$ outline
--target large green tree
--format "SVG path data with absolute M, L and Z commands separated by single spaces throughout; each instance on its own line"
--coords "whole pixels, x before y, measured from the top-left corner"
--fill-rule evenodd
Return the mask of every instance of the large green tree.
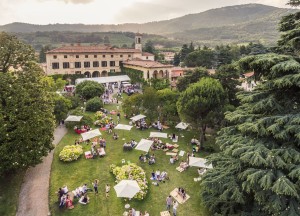
M 205 138 L 205 134 L 207 126 L 212 126 L 216 123 L 216 119 L 219 114 L 223 109 L 223 107 L 226 103 L 226 95 L 222 86 L 218 80 L 208 77 L 204 77 L 198 82 L 190 85 L 185 91 L 181 93 L 179 98 L 177 102 L 177 106 L 178 112 L 181 118 L 186 122 L 190 123 L 199 130 L 200 140 L 200 147 L 202 149 Z
M 22 71 L 18 71 L 13 74 L 9 72 L 5 73 L 1 72 L 0 75 L 0 157 L 0 175 L 7 172 L 19 169 L 25 169 L 30 166 L 33 166 L 41 162 L 42 157 L 47 155 L 52 148 L 53 133 L 54 129 L 53 103 L 51 95 L 46 90 L 47 88 L 42 80 L 43 73 L 39 67 L 34 63 L 25 66 Z M 18 51 L 11 51 L 13 53 Z
M 98 83 L 94 81 L 84 81 L 80 83 L 76 86 L 76 94 L 77 94 L 81 97 L 86 100 L 88 100 L 95 97 L 100 97 L 104 92 L 104 87 L 103 85 Z
M 194 70 L 190 70 L 186 72 L 185 76 L 181 77 L 179 77 L 177 82 L 176 86 L 178 90 L 178 91 L 182 92 L 186 90 L 190 84 L 198 82 L 201 78 L 210 76 L 209 75 L 207 69 L 202 67 L 199 67 Z
M 4 72 L 5 73 L 9 71 L 9 69 L 23 69 L 26 65 L 35 60 L 35 54 L 33 48 L 29 45 L 25 44 L 18 40 L 15 36 L 8 34 L 4 32 L 0 32 L 0 72 Z
M 300 65 L 298 61 L 290 56 L 271 54 L 260 55 L 247 57 L 238 62 L 243 70 L 254 70 L 256 75 L 260 80 L 258 87 L 252 92 L 242 92 L 238 94 L 242 104 L 235 111 L 227 114 L 226 118 L 231 125 L 221 130 L 217 142 L 222 151 L 209 157 L 214 167 L 204 176 L 201 185 L 201 195 L 206 206 L 215 214 L 228 215 L 278 215 L 295 216 L 300 215 L 300 111 Z

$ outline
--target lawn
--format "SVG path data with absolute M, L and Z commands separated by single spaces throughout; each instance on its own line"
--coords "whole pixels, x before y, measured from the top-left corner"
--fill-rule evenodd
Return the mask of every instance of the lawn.
M 15 216 L 16 214 L 19 195 L 20 190 L 23 179 L 25 174 L 25 170 L 21 170 L 16 173 L 14 173 L 0 177 L 0 215 L 7 216 Z
M 121 198 L 117 198 L 113 187 L 115 183 L 114 175 L 109 172 L 109 166 L 112 164 L 121 165 L 122 159 L 135 163 L 142 167 L 146 172 L 149 185 L 148 193 L 145 199 L 141 201 L 132 200 L 129 202 L 132 207 L 143 212 L 147 210 L 151 215 L 156 216 L 166 208 L 165 199 L 173 189 L 180 186 L 185 188 L 187 192 L 191 197 L 186 203 L 178 205 L 178 215 L 202 216 L 209 215 L 201 204 L 199 182 L 194 182 L 193 178 L 198 176 L 196 167 L 191 167 L 186 171 L 180 173 L 175 169 L 178 165 L 178 163 L 171 165 L 168 158 L 162 150 L 152 151 L 150 153 L 155 153 L 157 164 L 151 165 L 139 162 L 138 157 L 143 152 L 135 150 L 123 152 L 123 143 L 132 139 L 138 141 L 142 138 L 147 138 L 151 132 L 156 130 L 150 129 L 142 131 L 134 128 L 130 131 L 123 131 L 115 130 L 120 137 L 118 140 L 113 140 L 112 135 L 105 131 L 101 131 L 102 135 L 106 140 L 107 144 L 106 151 L 107 155 L 103 158 L 91 159 L 85 159 L 83 155 L 76 161 L 67 163 L 60 161 L 58 155 L 65 145 L 74 144 L 74 140 L 79 138 L 80 136 L 70 130 L 57 146 L 55 150 L 52 166 L 50 189 L 50 207 L 52 215 L 87 215 L 91 216 L 96 215 L 102 216 L 115 215 L 122 215 L 125 210 L 124 205 L 127 203 Z M 86 183 L 91 189 L 94 179 L 100 179 L 99 190 L 99 195 L 96 196 L 93 192 L 89 192 L 90 202 L 88 205 L 82 205 L 74 201 L 75 208 L 71 210 L 63 209 L 59 209 L 56 192 L 58 188 L 67 185 L 70 191 Z M 175 133 L 180 136 L 178 143 L 180 145 L 179 149 L 191 152 L 192 149 L 189 143 L 195 133 L 188 131 L 179 131 L 176 129 L 169 129 L 162 132 Z M 152 170 L 158 170 L 163 171 L 167 171 L 170 178 L 170 180 L 156 186 L 152 184 L 150 178 Z M 107 183 L 111 185 L 110 197 L 106 199 L 104 191 Z M 116 109 L 116 105 L 106 105 L 107 110 Z M 208 155 L 206 152 L 199 152 L 196 156 L 204 157 Z M 91 145 L 83 144 L 84 151 L 90 150 Z M 214 143 L 213 137 L 208 137 L 208 143 Z M 128 124 L 128 120 L 121 118 L 121 123 Z M 166 139 L 161 139 L 166 142 L 170 142 L 172 140 Z M 116 120 L 116 115 L 112 117 Z M 186 155 L 182 158 L 186 160 Z

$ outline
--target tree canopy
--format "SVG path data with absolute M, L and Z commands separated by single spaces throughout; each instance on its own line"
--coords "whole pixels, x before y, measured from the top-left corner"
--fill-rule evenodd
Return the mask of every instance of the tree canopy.
M 185 91 L 181 93 L 179 98 L 177 102 L 177 106 L 178 112 L 182 120 L 186 122 L 191 123 L 199 130 L 200 134 L 200 144 L 202 148 L 205 137 L 206 126 L 213 126 L 216 122 L 216 116 L 222 111 L 223 107 L 226 103 L 226 98 L 224 90 L 222 86 L 218 80 L 208 77 L 204 77 L 198 82 L 190 85 Z
M 86 81 L 79 83 L 76 87 L 76 94 L 77 94 L 81 97 L 86 100 L 88 100 L 95 97 L 100 97 L 104 92 L 104 87 L 103 85 L 98 83 L 94 81 Z

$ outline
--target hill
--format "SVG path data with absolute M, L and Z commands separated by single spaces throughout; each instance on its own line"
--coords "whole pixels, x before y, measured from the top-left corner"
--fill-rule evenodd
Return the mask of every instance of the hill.
M 14 23 L 0 26 L 0 31 L 30 33 L 30 32 L 59 31 L 88 32 L 136 32 L 138 31 L 143 33 L 165 35 L 176 39 L 177 38 L 183 41 L 197 41 L 200 43 L 209 43 L 215 40 L 225 40 L 222 43 L 258 41 L 269 43 L 276 41 L 279 34 L 277 31 L 277 24 L 282 16 L 287 14 L 296 12 L 296 9 L 280 8 L 258 4 L 247 4 L 243 5 L 232 6 L 209 10 L 201 13 L 187 15 L 173 19 L 161 21 L 139 24 L 131 23 L 115 25 L 95 25 L 73 24 L 61 24 L 39 25 L 20 23 Z

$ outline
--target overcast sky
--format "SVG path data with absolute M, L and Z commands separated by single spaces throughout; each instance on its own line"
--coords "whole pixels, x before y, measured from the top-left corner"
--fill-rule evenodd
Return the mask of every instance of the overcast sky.
M 95 24 L 115 24 L 132 22 L 139 23 L 169 19 L 192 13 L 198 13 L 209 9 L 240 4 L 257 3 L 281 7 L 288 7 L 285 5 L 288 0 L 0 0 L 0 6 L 1 10 L 0 15 L 0 25 L 7 24 L 13 22 L 22 22 L 35 24 L 72 23 Z

